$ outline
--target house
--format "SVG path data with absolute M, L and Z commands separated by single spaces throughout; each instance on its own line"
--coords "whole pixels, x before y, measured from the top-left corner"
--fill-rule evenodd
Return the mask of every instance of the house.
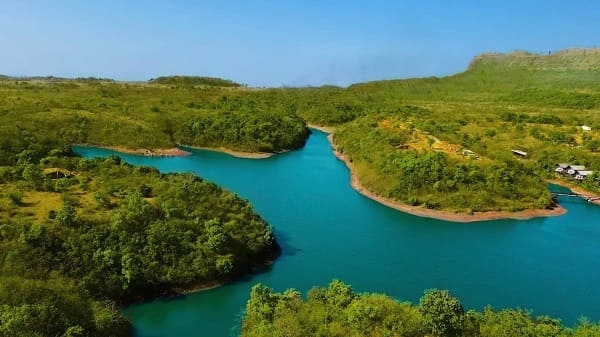
M 588 132 L 592 130 L 592 128 L 591 127 L 586 125 L 582 125 L 581 128 L 584 131 Z
M 590 170 L 589 170 L 583 165 L 571 165 L 568 163 L 559 163 L 555 169 L 555 172 L 562 174 L 569 175 L 573 178 L 580 181 L 583 180 L 595 172 Z
M 577 175 L 576 173 L 575 178 L 577 180 L 583 180 L 594 173 L 594 171 L 587 170 L 583 170 L 581 171 L 577 171 Z
M 566 163 L 558 163 L 556 168 L 555 171 L 555 172 L 560 173 L 564 173 L 570 168 L 570 164 Z
M 528 153 L 524 151 L 518 150 L 514 150 L 513 148 L 512 153 L 520 157 L 524 158 L 528 156 Z
M 574 177 L 575 177 L 579 171 L 585 171 L 587 170 L 585 166 L 583 165 L 571 165 L 567 171 L 567 175 L 568 174 Z

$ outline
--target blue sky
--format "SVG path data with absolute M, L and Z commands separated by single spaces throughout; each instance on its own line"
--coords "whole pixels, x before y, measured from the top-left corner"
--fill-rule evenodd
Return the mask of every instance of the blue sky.
M 542 53 L 572 47 L 600 47 L 600 2 L 595 0 L 495 1 L 379 1 L 330 1 L 326 0 L 280 1 L 263 0 L 243 1 L 216 0 L 212 1 L 159 1 L 2 0 L 0 6 L 0 73 L 19 76 L 50 75 L 70 77 L 85 76 L 109 77 L 120 80 L 146 80 L 155 76 L 180 74 L 222 77 L 255 86 L 297 86 L 331 84 L 341 85 L 379 79 L 446 75 L 462 71 L 473 57 L 484 52 L 505 52 L 519 49 Z

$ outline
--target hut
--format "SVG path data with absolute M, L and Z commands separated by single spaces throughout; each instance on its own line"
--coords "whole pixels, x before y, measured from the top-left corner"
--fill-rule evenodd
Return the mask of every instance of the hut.
M 471 159 L 479 159 L 479 155 L 472 151 L 467 149 L 463 149 L 461 152 L 462 156 L 467 157 Z
M 526 158 L 528 155 L 528 153 L 524 151 L 518 150 L 512 149 L 514 150 L 511 150 L 513 154 L 517 156 L 522 158 Z
M 73 176 L 74 175 L 70 172 L 66 170 L 59 168 L 47 168 L 43 170 L 43 174 L 47 177 L 51 179 L 56 179 L 69 178 Z

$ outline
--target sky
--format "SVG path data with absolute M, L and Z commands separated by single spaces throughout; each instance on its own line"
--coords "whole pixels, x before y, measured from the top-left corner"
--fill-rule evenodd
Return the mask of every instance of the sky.
M 582 0 L 428 1 L 376 0 L 354 1 L 305 0 L 191 1 L 182 0 L 162 1 L 109 0 L 97 1 L 73 0 L 0 0 L 0 74 L 16 76 L 104 77 L 127 81 L 138 81 L 166 75 L 191 75 L 221 77 L 252 86 L 315 86 L 327 84 L 344 86 L 354 83 L 382 79 L 449 75 L 465 70 L 472 58 L 484 52 L 505 52 L 520 50 L 541 53 L 574 47 L 600 47 L 600 0 Z

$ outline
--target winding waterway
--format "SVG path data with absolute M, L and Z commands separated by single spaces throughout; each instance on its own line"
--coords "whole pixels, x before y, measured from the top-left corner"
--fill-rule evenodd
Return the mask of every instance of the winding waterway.
M 517 307 L 532 309 L 536 315 L 546 314 L 560 318 L 570 326 L 582 315 L 600 321 L 600 208 L 577 198 L 566 198 L 559 200 L 569 211 L 561 217 L 541 218 L 524 221 L 504 220 L 475 223 L 454 223 L 412 216 L 388 208 L 358 194 L 349 186 L 349 173 L 345 165 L 334 157 L 324 132 L 314 131 L 304 149 L 260 160 L 235 158 L 221 153 L 199 150 L 187 157 L 155 158 L 119 154 L 123 159 L 133 164 L 157 167 L 162 172 L 190 172 L 215 182 L 249 200 L 255 208 L 276 230 L 276 235 L 283 249 L 283 255 L 268 270 L 222 287 L 177 298 L 133 305 L 123 311 L 133 322 L 138 337 L 187 336 L 236 336 L 241 314 L 252 286 L 259 282 L 281 291 L 287 288 L 295 288 L 303 292 L 316 285 L 326 285 L 335 277 L 352 285 L 358 292 L 383 292 L 399 299 L 416 303 L 427 287 L 448 289 L 462 300 L 465 307 L 479 309 L 490 303 L 494 308 Z M 75 147 L 75 152 L 87 157 L 112 155 L 113 151 L 95 148 Z

